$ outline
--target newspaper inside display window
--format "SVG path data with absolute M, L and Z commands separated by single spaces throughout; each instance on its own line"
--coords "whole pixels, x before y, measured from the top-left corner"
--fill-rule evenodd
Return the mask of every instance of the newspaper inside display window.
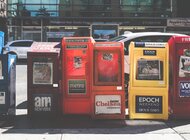
M 0 80 L 3 79 L 3 74 L 2 65 L 2 61 L 0 59 Z
M 97 53 L 97 58 L 98 70 L 97 68 L 98 72 L 98 81 L 101 82 L 118 82 L 119 66 L 119 62 L 118 64 L 119 58 L 119 57 L 117 53 L 113 53 L 107 52 L 104 53 L 101 52 Z
M 81 76 L 86 74 L 86 67 L 85 67 L 87 62 L 86 57 L 87 56 L 69 56 L 69 58 L 67 62 L 67 69 L 68 75 L 76 76 L 80 76 L 81 74 Z
M 53 82 L 53 63 L 51 62 L 34 62 L 33 65 L 33 84 L 52 84 Z
M 75 66 L 72 66 L 76 69 L 80 69 L 82 66 L 82 58 L 80 57 L 74 57 L 74 60 L 73 65 Z
M 183 55 L 180 56 L 179 61 L 179 77 L 190 77 L 190 50 L 185 49 Z
M 67 58 L 66 62 L 67 68 L 66 70 L 68 75 L 73 76 L 82 76 L 86 75 L 86 68 L 88 61 L 87 56 L 88 58 L 87 53 L 87 51 L 85 49 L 88 47 L 85 45 L 69 46 L 69 45 L 66 47 L 72 48 L 77 47 L 75 48 L 80 48 L 82 49 L 71 50 L 67 50 L 66 56 L 67 54 L 66 60 Z
M 153 60 L 139 59 L 137 62 L 137 68 L 136 79 L 139 80 L 163 80 L 163 62 L 159 60 Z

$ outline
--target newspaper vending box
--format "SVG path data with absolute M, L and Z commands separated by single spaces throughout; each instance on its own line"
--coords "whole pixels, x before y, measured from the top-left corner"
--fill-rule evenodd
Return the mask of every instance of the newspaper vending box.
M 56 42 L 36 42 L 34 43 L 33 43 L 30 50 L 28 51 L 27 56 L 27 65 L 28 93 L 28 114 L 29 116 L 33 116 L 46 115 L 53 116 L 59 113 L 60 111 L 60 106 L 59 101 L 60 97 L 59 86 L 59 59 L 60 49 L 55 47 L 60 44 Z
M 129 94 L 129 115 L 130 119 L 164 119 L 164 120 L 168 119 L 168 47 L 165 47 L 166 43 L 143 42 L 132 42 L 130 45 L 130 71 Z
M 92 113 L 92 117 L 95 119 L 124 119 L 125 117 L 125 99 L 124 78 L 124 51 L 123 44 L 119 42 L 96 42 L 94 45 L 93 55 L 92 59 L 93 63 L 93 67 L 92 71 L 93 79 L 92 91 L 93 95 L 92 102 L 92 108 L 93 112 Z
M 170 99 L 169 97 L 171 112 L 172 117 L 177 118 L 190 118 L 190 36 L 179 37 L 175 36 L 175 37 L 170 38 L 169 42 L 168 40 L 169 45 L 169 49 L 170 53 L 169 57 L 170 61 Z
M 92 65 L 90 60 L 92 59 L 92 55 L 91 54 L 94 41 L 93 38 L 89 37 L 64 37 L 62 41 L 62 51 L 61 49 L 62 55 L 62 91 L 63 95 L 62 102 L 62 110 L 63 114 L 82 114 L 91 115 L 91 96 L 92 98 L 91 91 L 91 73 L 90 75 Z
M 4 46 L 4 32 L 0 31 L 0 54 L 2 54 L 2 50 Z
M 9 115 L 14 116 L 16 111 L 15 101 L 16 83 L 16 55 L 6 54 L 0 54 L 0 115 Z

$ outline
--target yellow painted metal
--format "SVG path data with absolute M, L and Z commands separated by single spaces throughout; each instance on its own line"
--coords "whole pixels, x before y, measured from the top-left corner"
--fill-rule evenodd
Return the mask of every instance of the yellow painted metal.
M 162 46 L 160 44 L 154 43 L 149 43 L 148 47 L 147 48 L 146 43 L 141 43 L 142 45 L 143 46 L 139 45 L 137 47 L 135 42 L 132 42 L 129 47 L 130 63 L 130 71 L 129 92 L 129 118 L 132 119 L 162 119 L 167 120 L 168 118 L 168 106 L 169 74 L 169 55 L 167 43 L 160 43 L 164 46 Z M 152 61 L 159 62 L 160 66 L 159 67 L 160 77 L 157 78 L 159 79 L 151 79 L 151 77 L 148 79 L 138 78 L 139 71 L 138 69 L 139 65 L 138 62 L 140 61 Z

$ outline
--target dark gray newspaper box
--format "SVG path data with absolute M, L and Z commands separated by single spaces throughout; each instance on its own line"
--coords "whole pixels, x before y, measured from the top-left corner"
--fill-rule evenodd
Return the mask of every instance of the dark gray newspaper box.
M 59 80 L 59 56 L 60 48 L 56 48 L 58 47 L 56 46 L 60 44 L 56 42 L 35 42 L 34 44 L 33 42 L 31 49 L 28 51 L 27 56 L 27 76 L 28 84 L 27 82 L 28 98 L 28 116 L 31 117 L 35 117 L 39 118 L 41 116 L 46 118 L 49 117 L 53 117 L 57 116 L 60 112 L 60 105 Z

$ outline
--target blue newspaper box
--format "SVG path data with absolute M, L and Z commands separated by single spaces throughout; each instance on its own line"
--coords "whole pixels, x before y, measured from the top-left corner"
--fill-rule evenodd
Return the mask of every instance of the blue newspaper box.
M 2 54 L 2 49 L 4 45 L 4 32 L 0 31 L 0 54 Z
M 15 115 L 16 109 L 15 104 L 15 100 L 16 82 L 16 55 L 8 54 L 0 54 L 0 116 L 9 115 Z

